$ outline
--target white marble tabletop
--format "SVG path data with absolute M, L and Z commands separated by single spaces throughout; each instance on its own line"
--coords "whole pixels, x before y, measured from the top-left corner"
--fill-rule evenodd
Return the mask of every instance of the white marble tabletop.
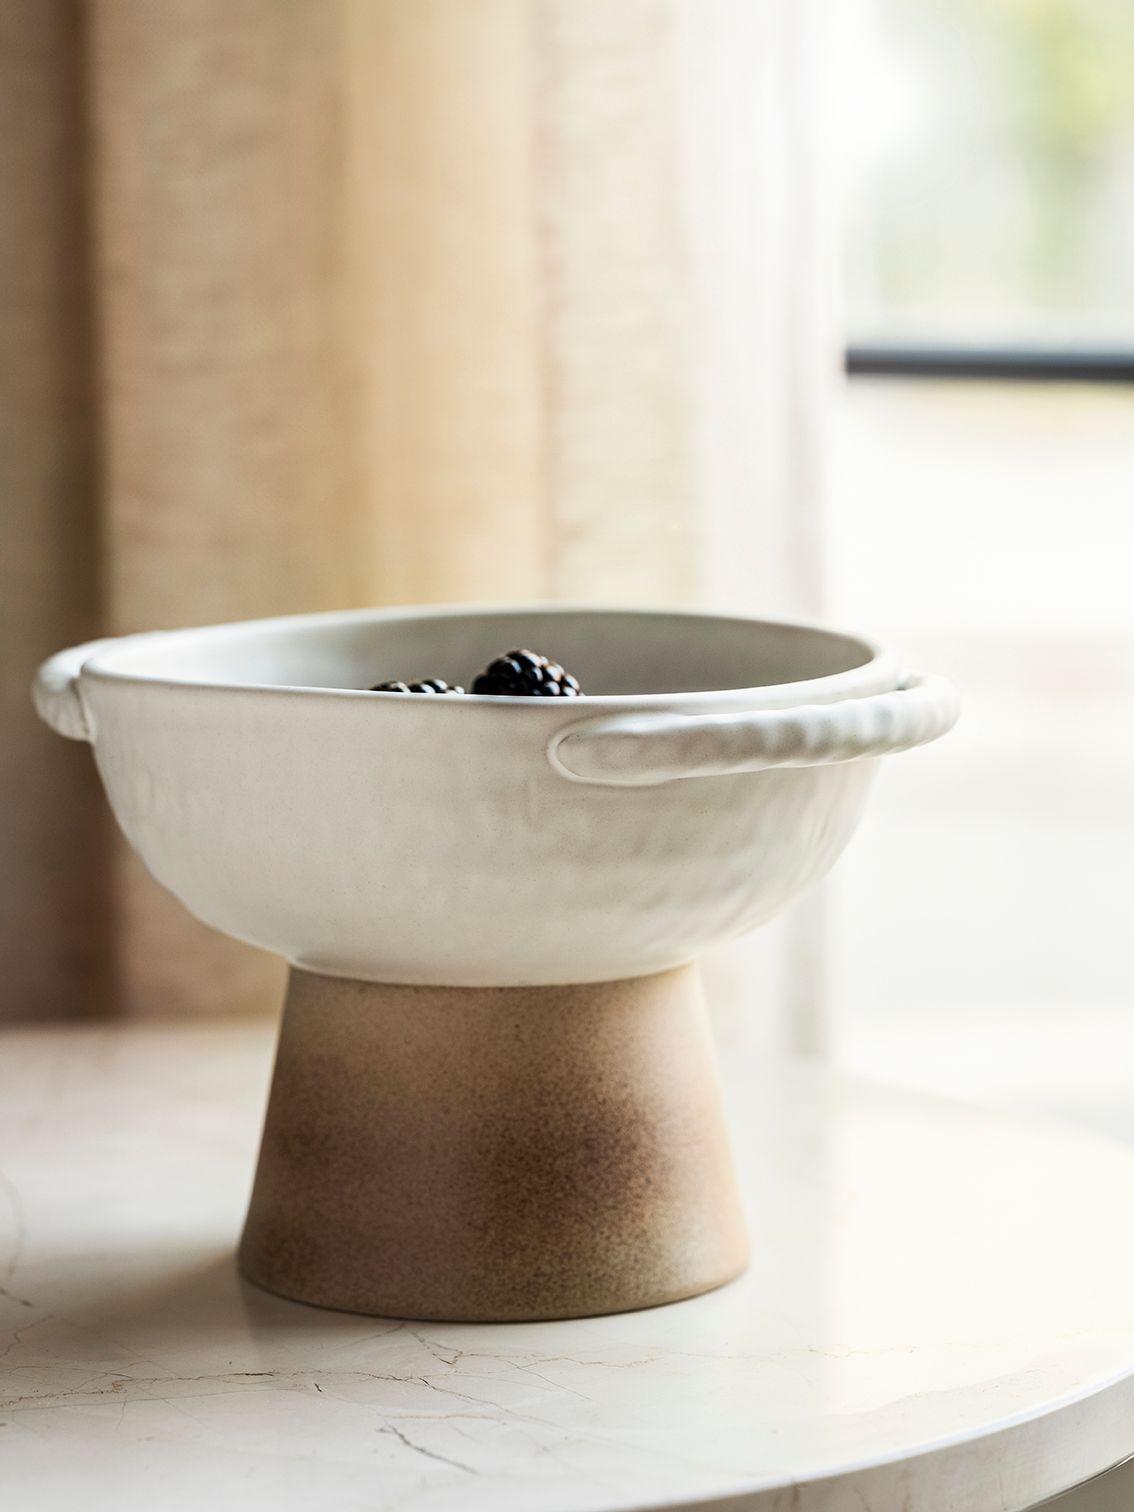
M 260 1294 L 236 1279 L 231 1256 L 246 1200 L 271 1055 L 271 1025 L 239 1024 L 11 1030 L 0 1036 L 0 1464 L 5 1505 L 35 1512 L 129 1512 L 449 1509 L 575 1512 L 684 1505 L 809 1512 L 1014 1512 L 1134 1452 L 1134 1150 L 1102 1137 L 844 1082 L 798 1066 L 733 1063 L 726 1069 L 755 1242 L 754 1266 L 742 1282 L 697 1300 L 643 1313 L 559 1324 L 489 1326 L 409 1324 L 322 1312 Z

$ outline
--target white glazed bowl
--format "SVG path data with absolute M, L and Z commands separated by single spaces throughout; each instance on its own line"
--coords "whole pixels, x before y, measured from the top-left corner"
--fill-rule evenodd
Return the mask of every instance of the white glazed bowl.
M 856 826 L 878 756 L 935 738 L 954 723 L 957 699 L 944 679 L 903 677 L 891 658 L 864 640 L 814 627 L 690 613 L 626 610 L 429 608 L 314 615 L 118 638 L 64 651 L 41 667 L 34 690 L 39 713 L 60 733 L 89 740 L 118 823 L 155 877 L 206 923 L 315 972 L 376 981 L 439 985 L 530 985 L 611 980 L 663 970 L 761 923 L 828 871 Z M 438 676 L 466 685 L 493 656 L 520 644 L 551 654 L 577 675 L 589 697 L 582 700 L 376 695 L 362 690 L 381 679 Z

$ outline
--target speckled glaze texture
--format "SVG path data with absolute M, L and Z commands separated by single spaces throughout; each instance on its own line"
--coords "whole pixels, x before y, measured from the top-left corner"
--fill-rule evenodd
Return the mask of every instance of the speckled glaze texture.
M 747 1242 L 696 968 L 608 984 L 527 990 L 393 987 L 292 973 L 255 1187 L 239 1258 L 246 1277 L 270 1290 L 322 1306 L 397 1317 L 488 1321 L 561 1318 L 647 1307 L 706 1291 L 738 1275 L 746 1262 Z

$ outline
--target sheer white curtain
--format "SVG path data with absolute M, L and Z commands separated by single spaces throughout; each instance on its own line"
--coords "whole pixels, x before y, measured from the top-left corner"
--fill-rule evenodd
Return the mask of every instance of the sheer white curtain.
M 710 545 L 702 593 L 719 607 L 772 616 L 822 617 L 825 606 L 823 539 L 830 413 L 841 365 L 837 317 L 831 79 L 832 17 L 819 0 L 688 0 L 678 7 L 687 178 L 694 259 L 699 388 L 698 494 Z M 720 952 L 705 965 L 721 1033 L 773 1042 L 814 1054 L 827 1045 L 826 914 L 822 893 L 804 900 L 762 933 Z
M 5 201 L 23 231 L 0 249 L 0 314 L 6 334 L 7 527 L 20 541 L 0 562 L 4 694 L 16 734 L 5 750 L 0 812 L 18 886 L 2 923 L 14 1013 L 230 1008 L 274 1001 L 278 966 L 197 926 L 114 844 L 83 757 L 35 727 L 25 691 L 35 661 L 60 645 L 96 634 L 363 603 L 476 599 L 697 602 L 770 613 L 812 613 L 821 605 L 818 546 L 824 397 L 834 365 L 826 296 L 821 131 L 823 44 L 819 0 L 294 0 L 37 0 L 4 7 Z M 815 1038 L 815 910 L 786 931 L 793 967 L 767 941 L 712 968 L 727 1033 L 781 1032 L 784 1018 Z

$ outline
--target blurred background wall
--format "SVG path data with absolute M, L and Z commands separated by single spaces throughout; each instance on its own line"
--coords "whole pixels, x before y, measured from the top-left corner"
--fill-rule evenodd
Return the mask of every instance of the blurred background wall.
M 276 1002 L 281 965 L 199 927 L 147 878 L 113 833 L 84 748 L 65 744 L 34 723 L 26 688 L 37 660 L 61 646 L 101 634 L 352 605 L 469 599 L 706 602 L 771 613 L 815 613 L 821 602 L 821 432 L 836 363 L 821 144 L 826 126 L 818 0 L 234 0 L 14 0 L 0 8 L 0 426 L 2 682 L 6 731 L 0 789 L 3 1012 L 12 1017 L 248 1008 Z M 758 971 L 761 1003 L 810 1009 L 816 988 L 813 913 L 714 967 L 721 999 Z

